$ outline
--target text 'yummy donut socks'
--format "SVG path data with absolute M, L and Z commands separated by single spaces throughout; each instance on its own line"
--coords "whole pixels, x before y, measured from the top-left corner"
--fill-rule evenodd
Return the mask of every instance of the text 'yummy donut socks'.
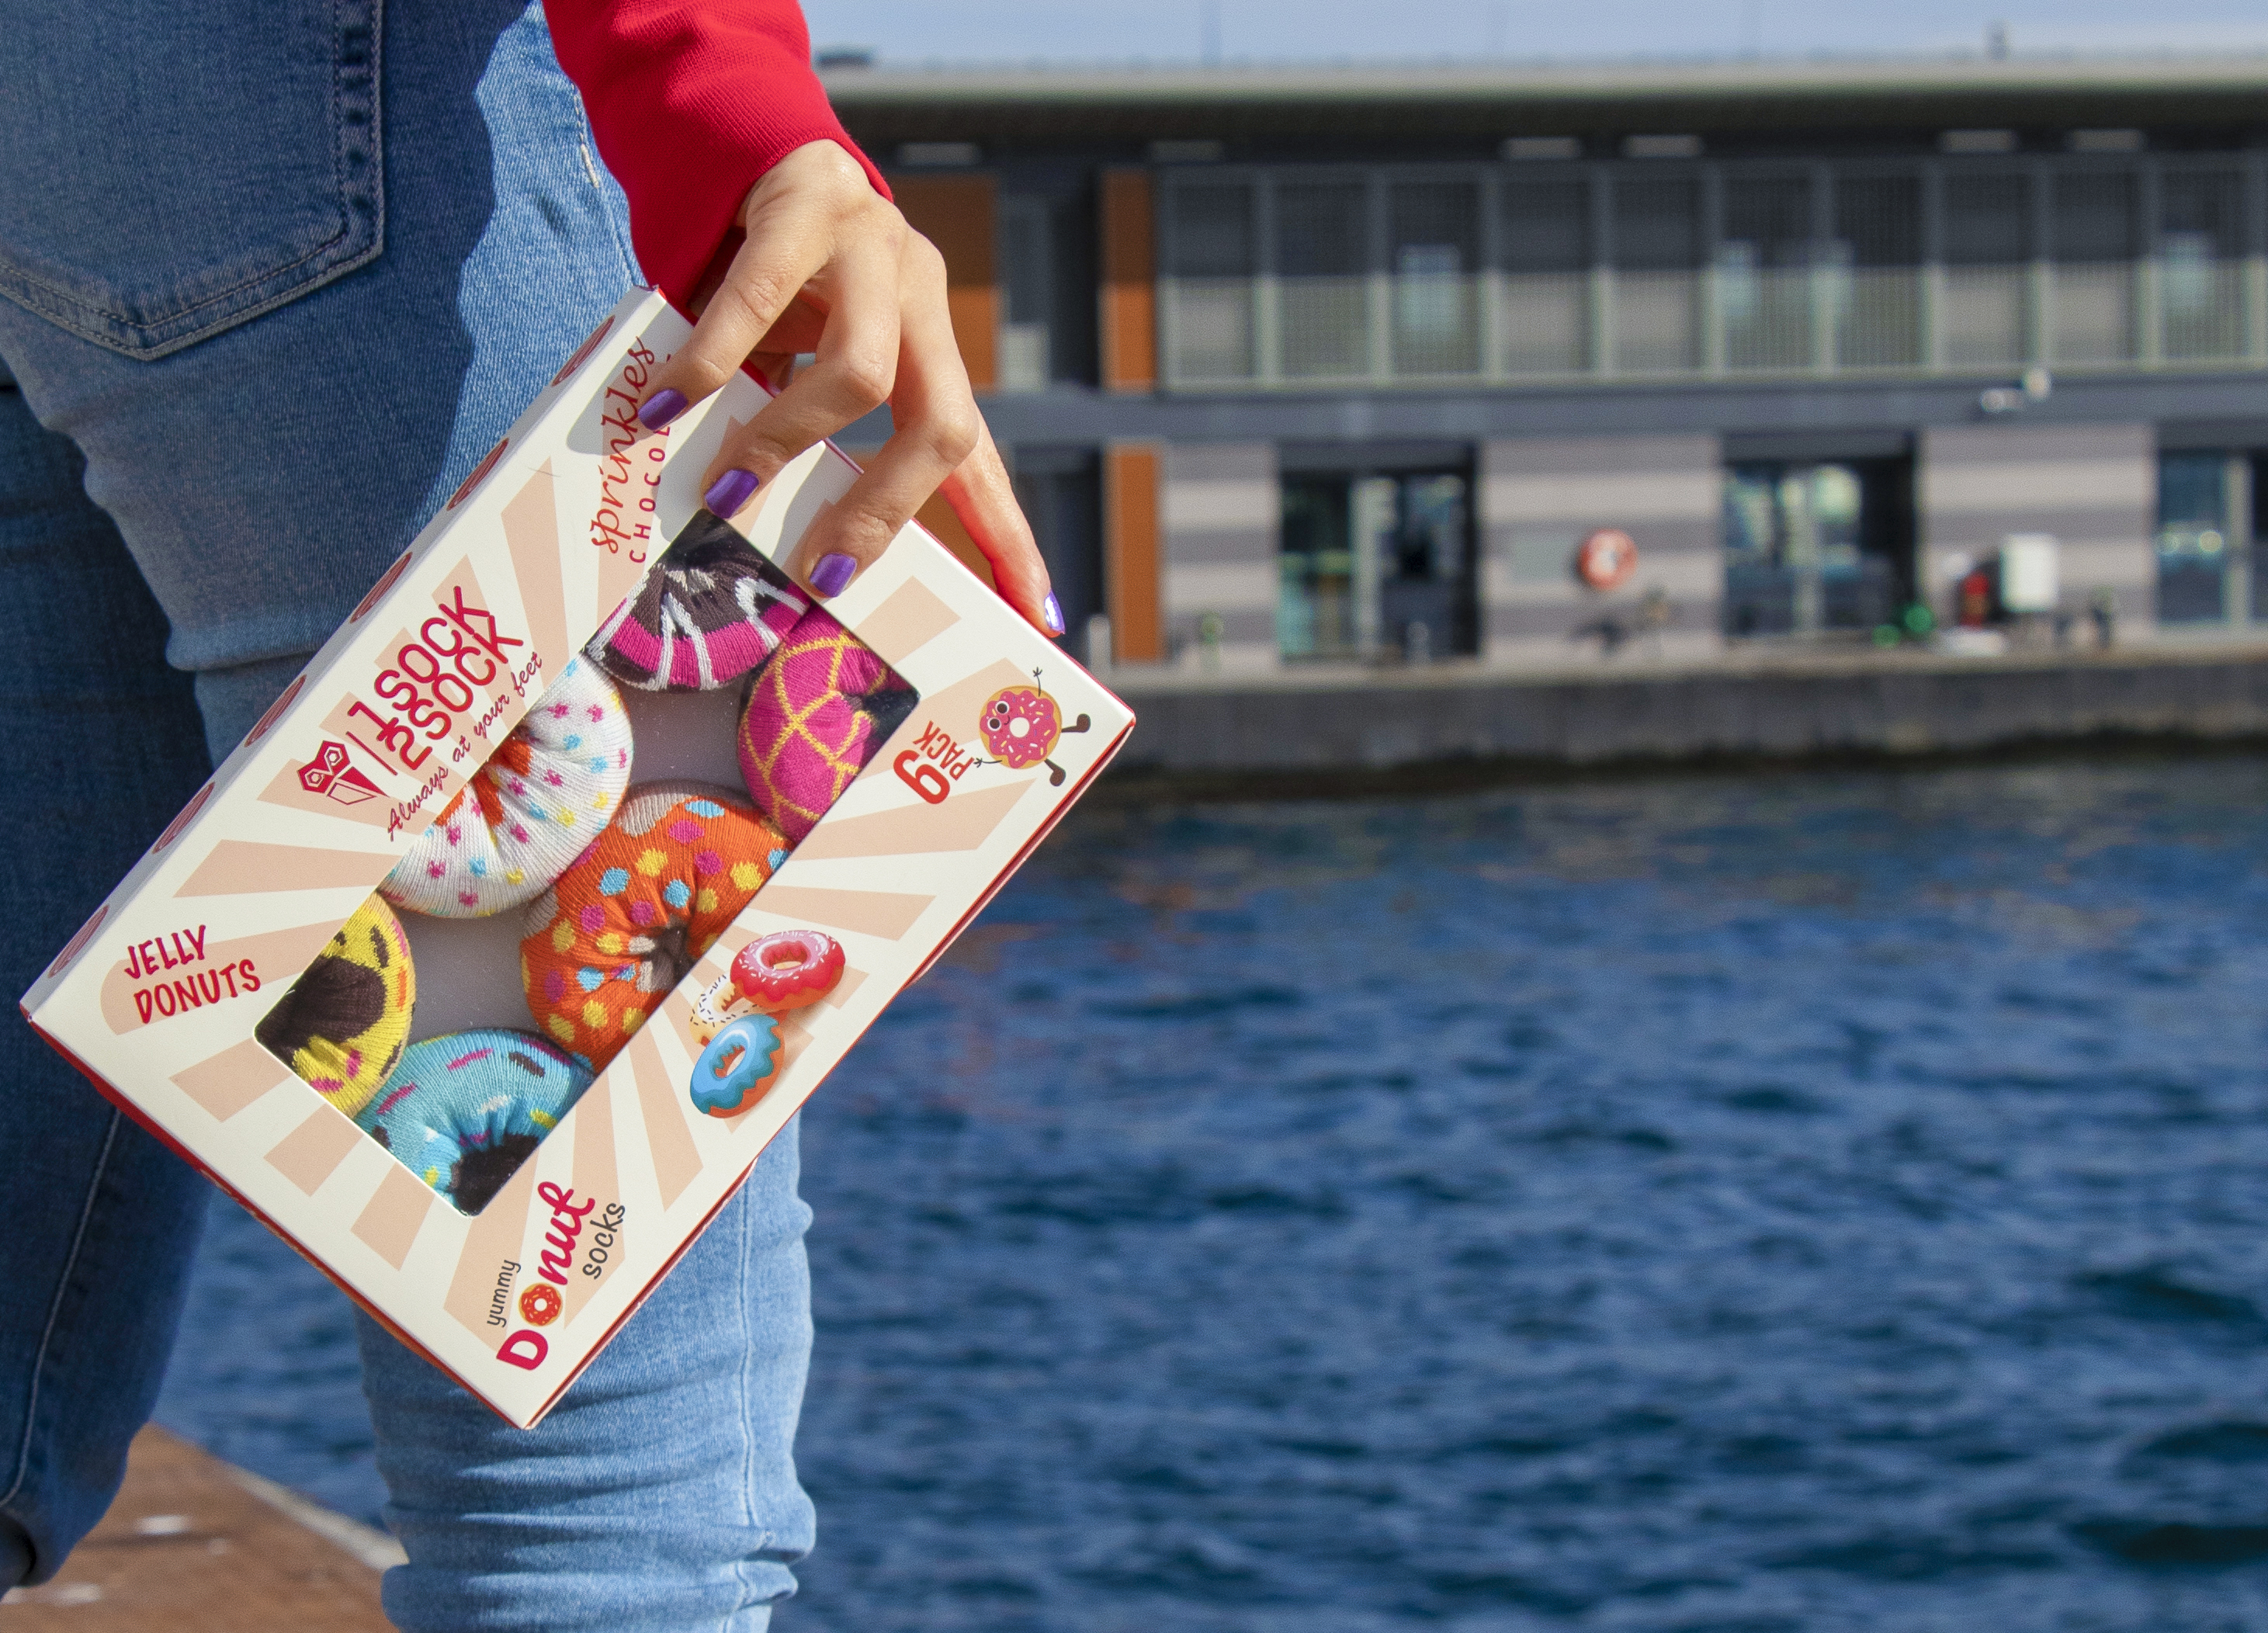
M 632 788 L 608 829 L 528 908 L 521 949 L 521 976 L 531 1013 L 543 1033 L 595 1070 L 601 1070 L 784 860 L 787 843 L 777 831 L 735 795 L 702 783 L 674 781 Z
M 411 1027 L 416 986 L 409 948 L 398 919 L 381 899 L 373 895 L 341 926 L 313 962 L 254 1029 L 256 1040 L 341 1111 L 352 1116 L 371 1100 L 400 1060 Z
M 762 664 L 779 645 L 810 604 L 806 595 L 724 521 L 704 509 L 655 563 L 639 589 L 603 623 L 585 651 L 619 682 L 642 690 L 706 691 L 726 686 Z
M 482 1028 L 428 1039 L 409 1048 L 380 1092 L 356 1114 L 355 1122 L 464 1213 L 478 1213 L 558 1123 L 593 1080 L 593 1073 L 556 1047 L 526 1033 L 502 1028 Z
M 740 769 L 751 796 L 792 845 L 804 838 L 916 704 L 917 695 L 878 657 L 822 607 L 814 607 L 799 621 L 771 661 L 756 678 L 742 715 L 737 740 Z
M 526 904 L 559 875 L 603 828 L 628 786 L 631 771 L 632 731 L 618 692 L 593 664 L 573 658 L 499 748 L 411 846 L 379 889 L 398 908 L 443 917 L 483 916 Z

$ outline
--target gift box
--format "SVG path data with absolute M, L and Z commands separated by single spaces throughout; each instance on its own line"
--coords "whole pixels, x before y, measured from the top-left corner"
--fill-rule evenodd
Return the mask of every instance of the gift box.
M 893 998 L 935 960 L 1101 771 L 1134 723 L 1125 706 L 1015 614 L 930 533 L 911 526 L 837 598 L 818 603 L 782 572 L 806 526 L 849 488 L 857 467 L 828 445 L 801 455 L 727 524 L 701 508 L 700 478 L 726 434 L 767 400 L 743 375 L 658 434 L 633 417 L 655 370 L 690 328 L 656 293 L 637 291 L 593 334 L 55 960 L 22 1001 L 28 1021 L 110 1098 L 260 1217 L 396 1335 L 517 1425 L 536 1423 L 744 1180 L 770 1140 Z

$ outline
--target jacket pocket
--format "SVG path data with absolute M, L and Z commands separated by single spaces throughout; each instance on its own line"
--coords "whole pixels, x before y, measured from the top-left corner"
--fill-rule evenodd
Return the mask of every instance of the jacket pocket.
M 382 249 L 384 224 L 379 85 L 380 0 L 291 0 L 269 4 L 201 5 L 155 0 L 81 6 L 0 0 L 0 296 L 82 337 L 138 359 L 163 357 L 284 304 L 374 259 Z

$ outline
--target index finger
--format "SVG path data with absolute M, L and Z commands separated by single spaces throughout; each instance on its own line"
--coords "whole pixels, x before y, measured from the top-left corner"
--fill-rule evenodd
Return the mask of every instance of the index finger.
M 688 341 L 654 373 L 652 387 L 637 410 L 638 420 L 650 430 L 660 430 L 696 402 L 722 386 L 760 345 L 806 283 L 819 272 L 831 253 L 817 222 L 792 207 L 754 217 L 724 279 L 700 315 Z

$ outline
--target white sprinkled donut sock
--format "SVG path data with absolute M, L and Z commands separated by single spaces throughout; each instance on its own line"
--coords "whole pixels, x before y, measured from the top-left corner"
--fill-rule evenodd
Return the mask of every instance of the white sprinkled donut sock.
M 537 700 L 508 739 L 411 847 L 379 888 L 387 901 L 407 910 L 443 917 L 483 916 L 522 905 L 541 894 L 598 837 L 618 806 L 631 774 L 631 731 L 618 692 L 593 665 L 578 656 Z

